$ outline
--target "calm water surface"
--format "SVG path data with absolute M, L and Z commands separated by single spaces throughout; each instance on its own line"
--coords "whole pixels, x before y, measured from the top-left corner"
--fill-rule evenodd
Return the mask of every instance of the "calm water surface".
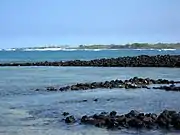
M 27 62 L 46 61 L 58 61 L 63 60 L 63 61 L 79 59 L 82 60 L 87 60 L 101 58 L 108 58 L 125 56 L 129 56 L 146 55 L 156 55 L 173 54 L 175 55 L 180 54 L 180 50 L 132 50 L 128 49 L 130 50 L 91 50 L 87 51 L 79 50 L 75 50 L 69 51 L 71 50 L 61 51 L 63 50 L 59 51 L 0 51 L 0 63 L 9 62 Z
M 0 72 L 0 134 L 5 135 L 30 135 L 34 134 L 39 135 L 90 135 L 94 134 L 99 135 L 110 135 L 114 134 L 131 135 L 162 135 L 166 134 L 171 135 L 179 135 L 180 132 L 154 131 L 149 131 L 143 130 L 139 131 L 135 130 L 124 130 L 114 131 L 97 128 L 92 126 L 78 125 L 80 124 L 66 125 L 61 119 L 64 117 L 60 114 L 64 111 L 68 111 L 77 118 L 85 114 L 91 115 L 95 113 L 99 113 L 102 111 L 110 111 L 115 110 L 121 113 L 126 113 L 132 109 L 136 109 L 143 112 L 153 112 L 158 113 L 165 109 L 172 109 L 180 112 L 180 92 L 169 92 L 158 90 L 154 90 L 138 89 L 134 90 L 116 89 L 109 90 L 105 89 L 71 92 L 59 92 L 33 91 L 37 88 L 43 88 L 49 86 L 58 86 L 77 83 L 78 82 L 84 82 L 101 81 L 115 79 L 128 79 L 135 76 L 144 77 L 149 77 L 154 79 L 159 78 L 171 79 L 176 80 L 180 80 L 180 69 L 176 68 L 115 68 L 71 67 L 1 67 Z M 93 98 L 99 98 L 98 102 L 93 102 Z M 77 102 L 85 99 L 89 100 L 86 102 Z

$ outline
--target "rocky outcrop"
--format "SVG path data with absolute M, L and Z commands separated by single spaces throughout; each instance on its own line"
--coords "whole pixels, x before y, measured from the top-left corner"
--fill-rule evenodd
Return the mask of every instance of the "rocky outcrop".
M 94 89 L 103 88 L 109 89 L 118 88 L 133 89 L 140 88 L 144 88 L 148 89 L 150 88 L 146 85 L 155 84 L 173 84 L 180 83 L 180 81 L 176 81 L 163 79 L 156 79 L 158 80 L 147 78 L 141 78 L 135 77 L 128 80 L 114 80 L 102 82 L 83 83 L 76 83 L 78 84 L 62 87 L 59 88 L 59 89 L 51 87 L 49 87 L 48 86 L 47 91 L 64 91 L 73 90 L 71 91 L 82 90 Z M 159 88 L 161 87 L 156 87 Z
M 0 64 L 0 66 L 85 66 L 104 67 L 180 67 L 180 55 L 159 55 L 153 56 L 143 55 L 139 55 L 141 56 L 127 57 L 123 57 L 104 59 L 106 58 L 101 59 L 89 60 L 91 61 L 75 60 L 67 61 L 51 62 L 45 61 L 45 62 L 27 63 L 6 63 Z
M 159 115 L 152 113 L 143 113 L 139 112 L 136 110 L 132 110 L 128 113 L 123 115 L 117 115 L 117 111 L 113 111 L 109 113 L 103 112 L 99 114 L 95 114 L 91 116 L 87 116 L 87 115 L 81 117 L 80 123 L 82 124 L 86 124 L 93 125 L 97 127 L 103 128 L 114 129 L 130 128 L 141 129 L 168 129 L 166 130 L 173 129 L 180 130 L 180 112 L 173 111 L 169 110 L 165 110 L 161 113 Z M 75 122 L 75 118 L 73 116 L 69 116 L 72 118 L 67 117 L 65 121 L 67 123 L 73 123 Z
M 71 116 L 66 117 L 65 121 L 67 124 L 74 123 L 75 123 L 75 119 L 74 116 L 71 115 Z

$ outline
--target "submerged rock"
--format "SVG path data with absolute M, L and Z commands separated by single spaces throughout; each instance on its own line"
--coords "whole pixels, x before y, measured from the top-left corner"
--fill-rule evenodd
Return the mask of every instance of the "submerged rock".
M 169 86 L 163 86 L 157 87 L 153 87 L 153 89 L 160 89 L 168 91 L 180 91 L 180 86 L 171 85 Z
M 57 91 L 57 88 L 53 87 L 47 87 L 47 91 Z
M 63 112 L 62 115 L 64 116 L 68 116 L 70 114 L 67 112 Z
M 75 123 L 75 119 L 74 116 L 70 115 L 72 116 L 66 117 L 65 122 L 69 124 L 71 123 Z

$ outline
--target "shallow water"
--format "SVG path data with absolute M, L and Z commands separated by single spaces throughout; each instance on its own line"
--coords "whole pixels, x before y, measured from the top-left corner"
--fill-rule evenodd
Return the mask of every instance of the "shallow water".
M 168 92 L 161 90 L 156 90 L 138 89 L 134 90 L 116 89 L 109 90 L 107 89 L 100 89 L 84 91 L 62 92 L 33 91 L 37 88 L 43 88 L 49 86 L 58 86 L 77 83 L 78 82 L 86 82 L 101 81 L 115 79 L 128 79 L 135 76 L 142 77 L 149 77 L 155 79 L 160 78 L 176 80 L 180 80 L 180 69 L 176 68 L 118 68 L 78 67 L 0 67 L 0 74 L 1 75 L 0 82 L 0 134 L 5 135 L 30 135 L 34 134 L 39 135 L 57 135 L 61 134 L 66 135 L 90 135 L 94 134 L 101 135 L 109 135 L 113 134 L 132 135 L 149 135 L 153 134 L 156 135 L 171 134 L 175 135 L 180 133 L 175 131 L 169 132 L 165 131 L 141 130 L 140 131 L 134 130 L 124 130 L 114 131 L 97 128 L 92 126 L 80 125 L 78 123 L 71 125 L 67 125 L 61 120 L 63 119 L 62 112 L 67 111 L 74 115 L 77 118 L 85 114 L 91 115 L 95 113 L 99 113 L 103 111 L 110 111 L 115 110 L 119 113 L 127 113 L 132 109 L 136 109 L 143 112 L 153 112 L 158 113 L 165 109 L 170 109 L 180 111 L 180 92 Z M 96 98 L 100 99 L 96 102 L 92 101 Z M 80 102 L 86 98 L 87 102 Z

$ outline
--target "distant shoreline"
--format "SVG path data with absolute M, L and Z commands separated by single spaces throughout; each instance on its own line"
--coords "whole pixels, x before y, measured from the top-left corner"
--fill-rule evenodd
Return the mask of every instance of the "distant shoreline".
M 162 49 L 171 50 L 180 49 L 180 43 L 159 43 L 155 44 L 141 43 L 131 43 L 133 44 L 118 45 L 114 44 L 106 45 L 101 45 L 97 44 L 91 45 L 80 45 L 76 47 L 72 47 L 67 45 L 61 46 L 52 46 L 34 47 L 16 48 L 4 49 L 0 49 L 0 51 L 51 51 L 68 50 L 96 50 L 94 49 L 103 50 L 118 50 L 127 49 L 144 50 L 151 50 Z
M 111 51 L 115 50 L 113 51 L 118 50 L 138 50 L 136 51 L 140 50 L 139 51 L 143 50 L 147 50 L 152 51 L 150 50 L 154 51 L 152 50 L 165 51 L 172 51 L 179 50 L 177 49 L 170 48 L 166 49 L 152 49 L 154 48 L 146 49 L 131 49 L 127 48 L 119 49 L 78 49 L 64 48 L 66 49 L 58 48 L 46 48 L 42 49 L 0 49 L 0 51 L 27 51 L 25 52 L 32 51 Z M 180 47 L 179 49 L 180 50 Z

